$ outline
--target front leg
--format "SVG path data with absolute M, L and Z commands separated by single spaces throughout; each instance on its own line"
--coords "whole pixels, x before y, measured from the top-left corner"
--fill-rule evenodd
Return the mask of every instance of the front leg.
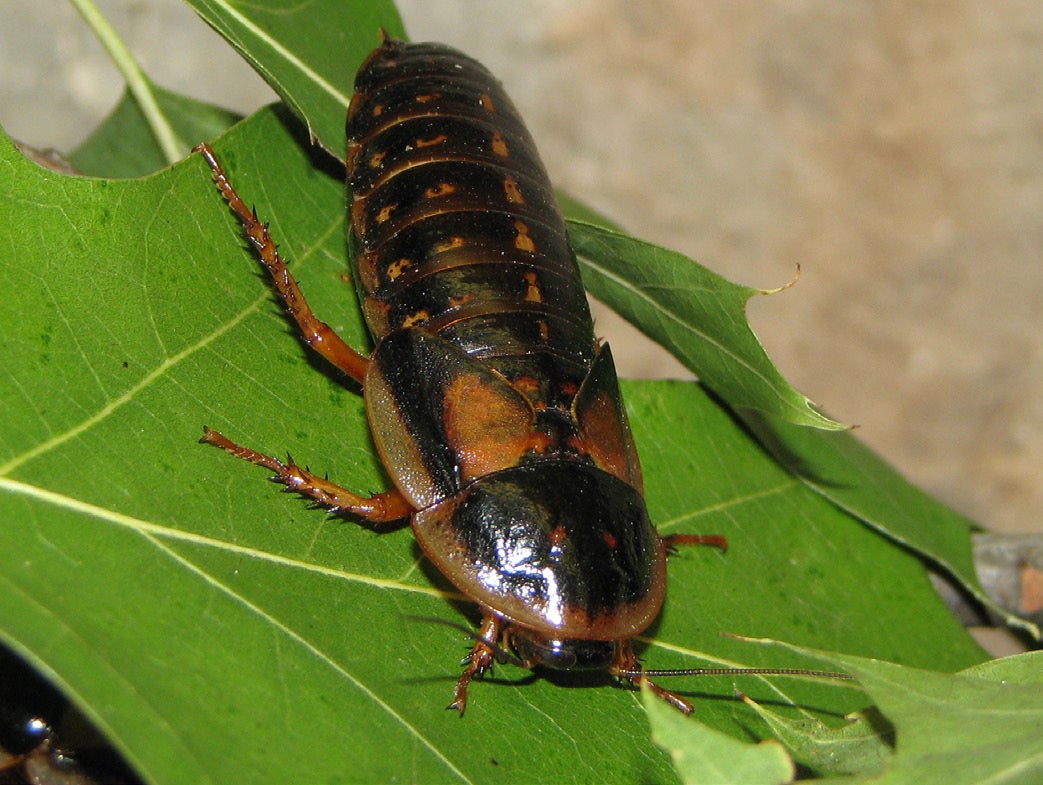
M 691 714 L 693 710 L 692 704 L 680 696 L 660 686 L 646 677 L 641 672 L 641 667 L 633 652 L 630 640 L 624 640 L 619 643 L 616 660 L 608 670 L 610 674 L 622 679 L 626 679 L 635 689 L 640 689 L 642 684 L 646 685 L 654 695 L 670 704 L 687 716 Z M 713 541 L 709 544 L 718 544 Z
M 274 472 L 271 480 L 285 485 L 287 489 L 312 499 L 318 504 L 334 512 L 345 512 L 363 519 L 372 524 L 379 524 L 403 519 L 411 515 L 413 508 L 397 489 L 367 497 L 356 494 L 295 464 L 291 459 L 285 464 L 277 459 L 237 444 L 218 432 L 204 426 L 204 435 L 199 441 L 217 446 L 234 456 L 264 467 Z
M 467 690 L 472 678 L 481 677 L 496 661 L 498 641 L 500 636 L 501 622 L 497 616 L 488 611 L 483 611 L 482 623 L 470 655 L 466 658 L 467 666 L 458 681 L 454 691 L 454 701 L 445 708 L 455 710 L 463 717 L 467 702 Z

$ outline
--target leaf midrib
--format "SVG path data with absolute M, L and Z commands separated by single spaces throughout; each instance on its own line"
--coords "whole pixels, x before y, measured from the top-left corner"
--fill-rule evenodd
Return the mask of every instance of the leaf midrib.
M 239 24 L 269 46 L 276 53 L 288 63 L 295 67 L 313 83 L 343 106 L 346 111 L 351 98 L 337 89 L 278 41 L 252 22 L 249 18 L 242 15 L 229 3 L 218 0 L 212 4 L 222 9 Z
M 463 595 L 435 588 L 407 584 L 397 579 L 385 579 L 324 566 L 319 564 L 289 557 L 148 521 L 62 494 L 36 485 L 0 476 L 0 491 L 28 498 L 138 532 L 149 538 L 189 543 L 245 556 L 278 565 L 295 568 L 322 575 L 382 589 L 394 589 L 452 600 L 461 600 Z

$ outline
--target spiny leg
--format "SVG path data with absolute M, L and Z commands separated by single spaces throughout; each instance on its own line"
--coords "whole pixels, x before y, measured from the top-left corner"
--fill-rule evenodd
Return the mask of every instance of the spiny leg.
M 369 360 L 349 346 L 330 327 L 315 316 L 296 281 L 283 262 L 265 224 L 259 221 L 254 211 L 248 209 L 233 187 L 211 147 L 204 143 L 195 148 L 206 160 L 219 191 L 241 223 L 245 234 L 271 277 L 277 291 L 298 325 L 307 344 L 343 372 L 362 384 Z M 298 466 L 290 460 L 289 464 L 237 444 L 210 428 L 205 428 L 201 442 L 213 444 L 240 458 L 265 467 L 276 473 L 272 479 L 336 512 L 347 512 L 373 523 L 388 522 L 408 517 L 414 509 L 396 489 L 366 498 L 347 490 Z
M 633 651 L 629 641 L 621 641 L 618 647 L 616 660 L 608 670 L 610 674 L 618 678 L 625 679 L 634 687 L 639 689 L 642 684 L 646 685 L 657 697 L 669 703 L 685 715 L 690 715 L 694 708 L 688 701 L 676 694 L 661 687 L 641 673 L 641 667 Z
M 269 479 L 284 484 L 286 488 L 312 499 L 317 503 L 335 512 L 346 512 L 374 524 L 390 522 L 408 517 L 414 511 L 409 502 L 396 489 L 366 497 L 353 493 L 295 464 L 290 458 L 288 465 L 272 457 L 232 442 L 220 433 L 204 426 L 204 435 L 199 441 L 217 446 L 234 456 L 264 467 L 276 473 Z
M 248 208 L 234 189 L 213 150 L 208 144 L 204 143 L 193 149 L 202 155 L 211 169 L 213 179 L 219 191 L 241 223 L 245 235 L 258 254 L 260 260 L 270 275 L 276 289 L 300 329 L 305 342 L 337 368 L 358 382 L 362 383 L 369 359 L 352 348 L 331 328 L 315 316 L 297 283 L 278 253 L 276 245 L 270 236 L 267 224 L 260 221 L 255 212 Z
M 496 657 L 496 650 L 490 643 L 495 644 L 499 640 L 501 625 L 500 618 L 489 612 L 484 612 L 482 622 L 475 644 L 466 660 L 467 666 L 458 680 L 454 692 L 454 700 L 445 708 L 458 711 L 459 715 L 463 717 L 467 702 L 467 688 L 473 678 L 479 677 L 494 664 Z

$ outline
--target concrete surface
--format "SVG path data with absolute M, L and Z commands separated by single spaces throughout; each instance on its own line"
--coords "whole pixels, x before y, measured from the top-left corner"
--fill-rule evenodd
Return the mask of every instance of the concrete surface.
M 501 77 L 529 122 L 556 183 L 606 213 L 638 235 L 683 251 L 737 282 L 770 288 L 791 279 L 798 261 L 804 271 L 798 286 L 749 307 L 755 329 L 786 376 L 836 417 L 860 425 L 859 435 L 922 487 L 994 530 L 1043 532 L 1043 78 L 1043 4 L 1016 2 L 889 2 L 809 0 L 746 3 L 675 0 L 405 0 L 399 5 L 413 38 L 446 41 L 478 57 Z M 122 91 L 119 78 L 70 5 L 0 0 L 0 124 L 24 142 L 69 150 L 102 118 Z M 271 99 L 271 92 L 178 0 L 98 1 L 158 83 L 245 112 Z M 608 316 L 599 316 L 599 333 L 611 339 L 626 376 L 681 376 L 679 365 L 628 339 Z

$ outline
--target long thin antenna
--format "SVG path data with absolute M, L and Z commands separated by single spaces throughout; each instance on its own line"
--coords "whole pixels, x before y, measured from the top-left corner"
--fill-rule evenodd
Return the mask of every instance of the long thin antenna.
M 819 678 L 853 681 L 854 677 L 848 673 L 824 670 L 788 668 L 750 668 L 739 668 L 635 669 L 621 669 L 613 671 L 614 675 L 629 679 L 638 680 L 644 677 L 716 676 L 725 675 L 768 675 Z M 474 641 L 482 642 L 490 648 L 498 661 L 525 668 L 530 667 L 518 657 L 494 641 L 488 640 L 475 631 L 459 623 L 435 617 L 408 615 L 404 618 L 416 621 L 436 623 L 459 631 Z
M 641 669 L 615 671 L 618 675 L 639 680 L 642 676 L 653 677 L 732 675 L 770 675 L 812 677 L 843 680 L 854 680 L 853 676 L 846 673 L 823 670 L 787 668 L 699 668 L 677 669 Z

